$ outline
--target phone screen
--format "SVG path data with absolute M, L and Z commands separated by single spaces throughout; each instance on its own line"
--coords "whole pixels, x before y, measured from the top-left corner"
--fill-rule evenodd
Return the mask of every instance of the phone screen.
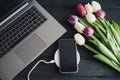
M 76 72 L 77 70 L 77 65 L 76 52 L 76 44 L 74 40 L 73 39 L 69 39 L 65 40 L 67 39 L 63 40 L 65 39 L 59 41 L 59 47 L 60 61 L 60 71 L 63 72 Z

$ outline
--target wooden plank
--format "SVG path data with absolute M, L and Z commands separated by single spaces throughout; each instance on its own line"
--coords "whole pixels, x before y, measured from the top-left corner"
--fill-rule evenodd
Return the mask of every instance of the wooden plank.
M 49 77 L 43 76 L 32 76 L 31 75 L 30 80 L 102 80 L 103 79 L 104 80 L 104 78 L 100 79 L 102 78 L 99 79 L 99 77 L 88 77 L 84 76 L 80 77 L 61 77 L 63 76 L 59 77 L 51 77 L 47 76 Z M 13 79 L 16 80 L 27 80 L 27 78 L 23 76 L 18 76 L 20 77 Z M 117 78 L 113 80 L 119 80 Z M 110 78 L 105 79 L 108 80 Z M 111 78 L 110 80 L 112 80 Z
M 31 77 L 31 80 L 96 80 L 96 77 L 40 77 L 35 76 Z
M 120 77 L 99 77 L 99 80 L 120 80 Z
M 120 77 L 111 77 L 113 76 L 109 77 L 111 76 L 107 77 L 100 77 L 96 76 L 90 77 L 86 76 L 76 77 L 61 77 L 63 76 L 57 77 L 52 77 L 46 76 L 48 77 L 44 76 L 30 76 L 30 80 L 120 80 Z M 28 79 L 24 76 L 18 76 L 20 77 L 13 79 L 16 80 L 26 80 Z
M 31 75 L 35 76 L 39 76 L 43 77 L 41 76 L 47 76 L 45 77 L 49 76 L 60 77 L 60 76 L 64 77 L 66 76 L 71 77 L 71 76 L 75 77 L 82 76 L 90 76 L 88 77 L 95 76 L 117 76 L 118 78 L 119 74 L 119 73 L 108 66 L 98 61 L 94 60 L 81 60 L 80 64 L 79 65 L 79 72 L 75 74 L 65 75 L 64 75 L 59 72 L 59 68 L 54 64 L 51 64 L 47 65 L 49 64 L 40 63 L 35 69 L 32 73 Z M 29 68 L 27 68 L 19 75 L 26 75 L 30 69 L 31 66 L 32 68 L 33 64 L 29 66 Z
M 45 9 L 58 21 L 63 25 L 66 27 L 67 26 L 71 26 L 69 25 L 68 25 L 67 18 L 71 15 L 73 14 L 79 16 L 80 17 L 77 13 L 75 9 L 75 7 L 70 6 L 72 7 L 61 7 L 63 6 L 59 7 L 52 7 L 54 6 L 50 7 L 46 7 L 44 6 Z M 103 7 L 103 8 L 106 12 L 106 18 L 110 20 L 114 20 L 119 23 L 120 23 L 120 14 L 119 16 L 120 12 L 120 8 L 108 7 Z
M 79 3 L 85 3 L 83 4 L 93 1 L 91 0 L 37 0 L 41 5 L 50 6 L 74 6 Z M 111 6 L 118 7 L 119 6 L 120 8 L 120 1 L 118 0 L 113 0 L 115 1 L 111 0 L 95 0 L 97 1 L 103 6 Z M 113 3 L 114 1 L 114 5 Z

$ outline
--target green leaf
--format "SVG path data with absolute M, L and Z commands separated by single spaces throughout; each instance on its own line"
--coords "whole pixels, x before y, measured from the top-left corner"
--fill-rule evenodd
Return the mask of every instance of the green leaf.
M 99 34 L 100 37 L 95 36 L 95 37 L 99 39 L 100 38 L 101 38 L 102 42 L 103 40 L 106 45 L 107 43 L 107 39 L 105 35 L 106 34 L 104 34 L 100 31 L 98 27 L 96 27 L 96 32 L 95 33 Z
M 95 23 L 94 21 L 95 27 L 98 27 L 104 34 L 106 32 L 103 26 L 96 22 Z
M 120 65 L 119 62 L 112 52 L 108 50 L 106 46 L 104 46 L 101 42 L 97 40 L 97 46 L 99 49 L 105 56 L 114 61 L 118 64 Z
M 110 25 L 110 29 L 113 35 L 119 46 L 120 46 L 120 36 L 117 32 L 112 25 Z
M 120 66 L 118 65 L 113 61 L 109 59 L 105 56 L 101 54 L 96 54 L 98 55 L 94 55 L 93 57 L 101 61 L 102 62 L 103 62 L 110 66 L 119 72 L 120 72 Z
M 104 29 L 107 29 L 108 26 L 107 25 L 105 22 L 106 20 L 103 18 L 98 18 L 99 22 L 103 25 Z
M 106 20 L 105 21 L 107 26 L 108 24 L 108 28 L 106 29 L 108 29 L 110 34 L 113 36 L 114 36 L 115 39 L 119 46 L 120 48 L 120 40 L 119 42 L 120 38 L 120 37 L 118 33 L 115 29 L 111 23 L 110 25 L 110 22 Z
M 96 54 L 102 54 L 100 52 L 89 46 L 85 44 L 84 43 L 84 47 L 85 47 L 90 51 Z
M 89 42 L 94 44 L 96 47 L 97 45 L 96 41 L 92 40 L 88 40 Z
M 88 24 L 81 20 L 83 19 L 79 18 L 79 21 L 82 25 L 87 26 Z
M 110 47 L 112 52 L 113 52 L 115 56 L 119 61 L 120 63 L 120 55 L 119 51 L 120 51 L 118 46 L 117 45 L 119 44 L 116 44 L 115 39 L 110 35 L 108 31 L 107 32 L 108 43 L 110 46 L 108 47 Z
M 115 29 L 118 33 L 119 35 L 120 33 L 120 27 L 116 22 L 112 21 L 112 24 Z
M 113 38 L 108 31 L 107 29 L 107 34 L 108 44 L 110 45 L 107 45 L 111 48 L 111 52 L 112 50 L 115 55 L 116 55 L 117 51 L 117 46 L 116 48 L 115 42 Z

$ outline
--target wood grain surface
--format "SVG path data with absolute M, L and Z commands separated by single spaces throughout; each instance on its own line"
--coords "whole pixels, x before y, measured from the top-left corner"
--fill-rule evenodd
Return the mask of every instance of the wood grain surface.
M 105 64 L 100 62 L 92 57 L 92 53 L 88 51 L 88 50 L 83 47 L 78 46 L 78 50 L 81 56 L 81 60 L 79 66 L 79 72 L 75 74 L 70 74 L 66 75 L 60 74 L 59 70 L 54 63 L 49 65 L 42 63 L 39 64 L 32 73 L 30 79 L 31 80 L 120 80 L 120 73 L 114 70 L 110 67 Z M 68 16 L 72 14 L 78 15 L 77 14 L 75 10 L 75 6 L 79 3 L 84 3 L 91 2 L 91 0 L 36 0 L 55 18 L 55 19 L 67 29 L 67 33 L 60 38 L 61 39 L 66 39 L 73 38 L 73 36 L 76 32 L 77 33 L 73 27 L 67 21 Z M 117 21 L 120 25 L 120 0 L 96 0 L 99 1 L 102 6 L 102 7 L 106 12 L 107 13 L 106 17 L 107 19 Z M 29 71 L 34 65 L 38 60 L 43 59 L 48 61 L 53 59 L 54 57 L 54 52 L 57 50 L 58 46 L 58 39 L 53 45 L 49 47 L 46 51 L 33 62 L 29 65 L 19 74 L 15 77 L 15 80 L 24 80 L 28 79 L 26 78 Z

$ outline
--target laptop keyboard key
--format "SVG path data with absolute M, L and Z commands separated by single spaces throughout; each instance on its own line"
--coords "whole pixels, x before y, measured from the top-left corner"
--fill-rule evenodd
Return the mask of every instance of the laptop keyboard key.
M 33 6 L 29 9 L 14 21 L 3 29 L 0 33 L 0 57 L 2 57 L 7 53 L 13 48 L 26 37 L 35 30 L 39 27 L 40 27 L 40 25 L 44 23 L 47 19 L 46 17 L 39 12 L 36 8 L 36 7 Z

